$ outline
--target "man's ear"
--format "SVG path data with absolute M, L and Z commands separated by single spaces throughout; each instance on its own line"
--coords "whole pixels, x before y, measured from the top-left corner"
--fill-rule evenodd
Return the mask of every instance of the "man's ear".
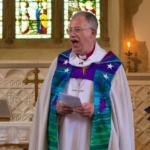
M 94 36 L 94 38 L 97 34 L 97 30 L 95 29 L 91 29 L 92 31 L 92 36 Z

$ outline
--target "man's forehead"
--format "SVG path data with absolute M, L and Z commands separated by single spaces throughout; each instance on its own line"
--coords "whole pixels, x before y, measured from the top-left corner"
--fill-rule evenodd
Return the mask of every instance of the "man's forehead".
M 86 26 L 87 22 L 86 24 L 85 20 L 77 19 L 72 19 L 70 22 L 69 26 L 72 27 L 70 26 L 79 27 Z
M 82 28 L 84 26 L 69 26 L 69 28 Z
M 77 17 L 72 17 L 70 21 L 71 22 L 75 22 L 79 20 L 84 21 L 85 21 L 85 17 L 83 16 L 75 16 Z

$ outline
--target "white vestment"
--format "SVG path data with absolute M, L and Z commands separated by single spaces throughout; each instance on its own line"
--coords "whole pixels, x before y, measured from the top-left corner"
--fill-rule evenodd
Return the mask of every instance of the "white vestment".
M 112 82 L 110 94 L 112 107 L 111 132 L 109 146 L 108 150 L 135 150 L 134 141 L 133 114 L 131 100 L 127 81 L 125 73 L 122 64 L 117 71 L 114 77 Z M 90 140 L 91 122 L 91 118 L 84 118 L 75 113 L 58 117 L 59 122 L 58 127 L 59 125 L 59 150 L 89 150 Z M 47 121 L 49 105 L 49 98 L 51 86 L 52 79 L 57 63 L 57 57 L 51 65 L 49 69 L 41 89 L 36 106 L 34 117 L 29 146 L 29 150 L 47 150 L 47 138 L 46 140 Z M 93 82 L 89 80 L 71 78 L 68 83 L 66 89 L 64 89 L 66 93 L 80 97 L 82 103 L 86 102 L 93 103 Z M 84 62 L 82 66 L 87 66 L 94 62 L 98 62 L 106 55 L 106 51 L 100 48 L 98 44 L 96 43 L 95 49 L 92 55 Z M 69 59 L 69 63 L 75 66 L 81 66 L 80 63 L 82 60 L 77 57 L 75 53 L 71 52 L 70 58 Z M 74 91 L 79 90 L 81 91 Z

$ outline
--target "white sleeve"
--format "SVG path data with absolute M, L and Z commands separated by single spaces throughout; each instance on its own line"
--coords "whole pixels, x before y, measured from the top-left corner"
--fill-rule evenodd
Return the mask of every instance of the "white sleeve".
M 112 113 L 112 129 L 110 141 L 109 150 L 135 150 L 134 137 L 134 131 L 133 112 L 131 100 L 128 83 L 126 77 L 124 69 L 122 65 L 121 65 L 117 71 L 112 82 L 111 93 Z
M 47 150 L 47 141 L 46 137 L 47 125 L 47 121 L 49 106 L 50 96 L 50 92 L 52 79 L 57 63 L 57 57 L 52 63 L 47 73 L 41 88 L 40 92 L 38 96 L 37 103 L 36 103 L 34 115 L 32 127 L 30 138 L 29 146 L 29 150 Z

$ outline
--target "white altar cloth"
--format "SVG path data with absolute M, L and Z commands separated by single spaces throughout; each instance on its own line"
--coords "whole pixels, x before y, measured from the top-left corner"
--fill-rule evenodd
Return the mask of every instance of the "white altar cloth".
M 32 122 L 0 122 L 0 145 L 9 144 L 28 144 L 29 142 L 30 133 Z

